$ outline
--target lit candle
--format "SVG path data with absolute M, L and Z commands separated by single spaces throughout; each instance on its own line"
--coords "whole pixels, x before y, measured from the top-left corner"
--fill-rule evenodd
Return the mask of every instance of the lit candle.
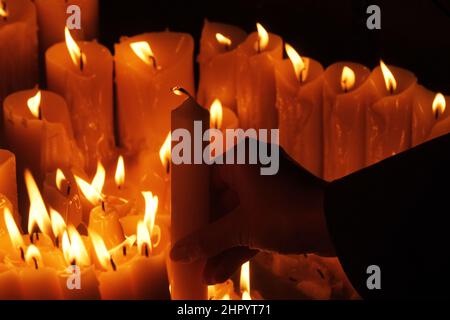
M 276 108 L 276 93 L 274 63 L 282 59 L 283 49 L 283 41 L 278 35 L 270 34 L 259 24 L 257 24 L 257 32 L 250 34 L 244 43 L 240 44 L 237 50 L 237 58 L 239 62 L 236 81 L 237 95 L 237 107 L 240 124 L 243 128 L 266 129 L 278 128 L 278 114 Z
M 25 168 L 30 169 L 37 181 L 42 185 L 46 172 L 55 170 L 60 167 L 82 167 L 84 163 L 83 157 L 75 142 L 67 106 L 63 98 L 52 92 L 33 89 L 34 90 L 19 91 L 7 97 L 4 102 L 5 136 L 8 147 L 17 157 L 18 171 L 21 175 Z M 19 183 L 20 194 L 24 194 L 24 184 L 20 178 Z M 26 199 L 20 199 L 20 203 L 26 206 Z M 20 207 L 22 211 L 26 207 Z
M 429 91 L 422 86 L 418 86 L 415 95 L 412 111 L 412 146 L 415 146 L 429 140 L 448 133 L 450 132 L 450 120 L 448 120 L 450 112 L 447 107 L 450 106 L 450 98 L 446 97 L 442 94 Z
M 200 67 L 200 78 L 197 98 L 200 105 L 210 105 L 215 99 L 219 99 L 224 105 L 228 106 L 231 110 L 236 111 L 236 73 L 238 60 L 235 48 L 246 39 L 246 32 L 237 27 L 220 23 L 211 22 L 205 19 L 200 42 L 200 52 L 197 59 Z
M 209 167 L 205 164 L 181 164 L 175 161 L 172 155 L 171 178 L 172 211 L 171 216 L 172 245 L 186 236 L 204 226 L 209 222 Z M 201 260 L 186 264 L 171 261 L 171 271 L 172 299 L 207 299 L 207 286 L 203 284 L 202 273 L 205 261 Z M 172 153 L 177 145 L 176 141 L 181 141 L 181 137 L 173 136 L 177 129 L 186 129 L 192 138 L 194 134 L 194 120 L 202 123 L 202 130 L 208 130 L 210 116 L 208 111 L 197 104 L 193 98 L 189 97 L 176 109 L 172 113 Z M 195 156 L 194 147 L 192 142 L 190 154 Z M 178 89 L 174 89 L 177 94 L 184 94 Z M 203 136 L 203 131 L 195 134 Z
M 115 44 L 115 61 L 118 107 L 118 122 L 120 141 L 121 146 L 132 153 L 147 149 L 153 152 L 158 152 L 162 142 L 170 130 L 170 112 L 173 108 L 181 103 L 182 99 L 169 91 L 173 86 L 182 85 L 190 92 L 194 92 L 193 59 L 194 42 L 191 36 L 183 33 L 163 32 L 148 33 L 129 38 L 122 38 L 119 44 Z
M 367 115 L 366 139 L 366 164 L 370 165 L 401 152 L 411 147 L 412 143 L 411 134 L 411 118 L 412 106 L 417 80 L 415 76 L 410 72 L 403 69 L 391 66 L 387 66 L 380 60 L 380 66 L 373 70 L 370 79 L 374 88 L 381 97 L 369 107 Z
M 12 152 L 5 150 L 0 149 L 0 194 L 4 195 L 12 204 L 14 211 L 14 217 L 17 223 L 20 224 L 20 221 L 18 213 L 17 187 L 16 180 L 16 160 L 15 156 Z
M 114 142 L 113 125 L 113 59 L 107 48 L 95 42 L 75 42 L 66 27 L 66 43 L 58 43 L 47 50 L 46 55 L 47 80 L 48 88 L 64 97 L 67 101 L 75 138 L 79 147 L 86 158 L 85 166 L 89 174 L 95 170 L 98 159 L 107 161 L 113 157 Z
M 366 114 L 367 110 L 377 98 L 377 92 L 373 89 L 368 81 L 370 74 L 370 70 L 364 66 L 356 63 L 346 62 L 340 62 L 334 64 L 327 68 L 324 75 L 324 98 L 323 102 L 324 114 L 324 179 L 330 181 L 335 180 L 360 169 L 365 166 L 365 150 Z
M 305 168 L 317 176 L 322 178 L 323 157 L 322 108 L 323 68 L 320 63 L 310 58 L 302 57 L 289 44 L 285 44 L 285 49 L 289 58 L 278 63 L 275 68 L 277 93 L 276 106 L 278 110 L 278 114 L 280 134 L 280 144 L 289 155 Z
M 80 18 L 81 30 L 74 30 L 77 39 L 84 40 L 94 40 L 98 35 L 98 15 L 99 7 L 98 0 L 34 0 L 36 8 L 39 27 L 39 41 L 40 51 L 43 53 L 50 47 L 56 43 L 64 41 L 64 27 L 66 26 L 68 18 L 73 14 L 71 10 L 68 14 L 68 8 L 74 5 L 78 6 L 80 9 Z
M 1 74 L 0 83 L 0 105 L 2 105 L 4 97 L 11 93 L 20 90 L 33 88 L 36 84 L 38 80 L 38 49 L 37 32 L 36 11 L 32 2 L 28 0 L 0 0 L 0 70 Z M 0 125 L 3 126 L 3 121 L 0 121 Z

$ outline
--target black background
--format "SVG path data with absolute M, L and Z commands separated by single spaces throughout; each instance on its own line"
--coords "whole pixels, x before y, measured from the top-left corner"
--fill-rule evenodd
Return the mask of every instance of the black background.
M 106 44 L 112 51 L 114 43 L 123 35 L 129 36 L 150 31 L 160 31 L 166 29 L 191 33 L 198 43 L 204 18 L 214 21 L 237 25 L 249 32 L 255 31 L 255 22 L 261 22 L 270 32 L 279 34 L 286 41 L 294 45 L 301 55 L 313 57 L 325 66 L 337 61 L 349 60 L 362 63 L 372 68 L 377 65 L 380 57 L 387 63 L 409 69 L 417 75 L 419 82 L 433 90 L 450 95 L 450 0 L 380 0 L 376 1 L 362 0 L 337 0 L 333 1 L 305 0 L 251 0 L 189 1 L 173 0 L 169 1 L 143 0 L 120 1 L 100 0 L 100 42 Z M 372 4 L 378 4 L 381 9 L 381 30 L 368 30 L 366 26 L 367 13 L 366 8 Z

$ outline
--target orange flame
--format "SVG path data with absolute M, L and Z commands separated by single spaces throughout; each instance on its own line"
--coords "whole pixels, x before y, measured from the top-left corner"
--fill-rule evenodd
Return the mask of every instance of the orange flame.
M 144 223 L 148 228 L 151 236 L 155 225 L 155 220 L 158 207 L 158 199 L 157 195 L 153 196 L 152 192 L 144 191 L 146 192 L 142 192 L 145 202 L 145 206 Z
M 55 210 L 51 208 L 50 209 L 50 214 L 52 230 L 55 237 L 60 237 L 64 232 L 66 228 L 66 224 L 63 218 L 60 214 L 60 213 Z
M 71 34 L 67 26 L 65 28 L 65 38 L 66 46 L 67 48 L 73 63 L 82 70 L 84 66 L 86 63 L 86 55 L 82 52 L 80 48 L 71 35 Z
M 40 118 L 41 110 L 40 112 L 41 96 L 41 91 L 38 91 L 35 96 L 32 97 L 27 100 L 27 105 L 30 111 L 33 115 L 34 117 L 39 118 Z
M 6 3 L 2 0 L 0 2 L 0 17 L 5 18 L 7 18 L 9 15 L 9 13 L 7 9 Z
M 171 155 L 171 132 L 169 132 L 163 144 L 160 149 L 159 154 L 160 159 L 163 166 L 168 174 L 170 169 Z
M 91 204 L 96 205 L 100 204 L 103 199 L 103 195 L 97 191 L 97 189 L 93 187 L 94 186 L 90 184 L 81 178 L 76 175 L 74 175 L 77 184 L 84 196 Z
M 100 235 L 99 235 L 95 232 L 91 230 L 89 230 L 89 236 L 91 240 L 94 250 L 96 256 L 100 264 L 105 270 L 109 270 L 111 269 L 115 271 L 116 270 L 116 266 L 109 253 L 103 240 Z
M 221 44 L 228 48 L 230 47 L 232 43 L 231 39 L 227 37 L 220 33 L 216 33 L 215 36 L 216 40 Z
M 142 255 L 144 255 L 148 257 L 152 249 L 150 232 L 149 231 L 145 222 L 143 221 L 139 221 L 137 227 L 137 242 L 138 252 Z
M 267 47 L 269 42 L 269 35 L 265 28 L 259 23 L 256 23 L 257 30 L 258 34 L 258 40 L 256 46 L 257 44 L 257 51 L 260 52 L 264 51 Z
M 387 91 L 391 93 L 391 94 L 396 91 L 397 86 L 397 82 L 393 74 L 382 60 L 380 60 L 380 65 L 385 83 Z
M 354 88 L 355 82 L 355 72 L 350 68 L 346 66 L 344 66 L 342 71 L 341 78 L 341 87 L 344 92 L 347 92 Z
M 432 108 L 432 110 L 434 114 L 436 119 L 438 119 L 440 115 L 441 115 L 445 112 L 446 106 L 446 101 L 444 95 L 441 93 L 437 93 L 433 101 Z
M 210 117 L 211 127 L 216 129 L 220 129 L 222 127 L 223 115 L 223 109 L 221 101 L 219 99 L 215 99 L 211 105 L 210 110 Z
M 156 68 L 158 68 L 156 63 L 156 59 L 152 50 L 148 42 L 144 41 L 140 41 L 138 42 L 134 42 L 130 44 L 130 46 L 133 51 L 142 61 L 148 65 L 152 65 Z
M 21 247 L 23 251 L 24 246 L 24 242 L 22 236 L 18 227 L 17 226 L 10 210 L 8 207 L 5 207 L 4 212 L 4 219 L 5 223 L 9 236 L 12 246 L 16 249 L 21 249 Z
M 65 175 L 64 174 L 61 169 L 58 168 L 56 172 L 55 182 L 58 189 L 58 190 L 62 191 L 62 184 L 66 179 Z
M 30 171 L 27 168 L 24 173 L 27 190 L 30 201 L 29 217 L 28 224 L 28 231 L 30 235 L 37 230 L 34 229 L 37 226 L 41 232 L 47 235 L 51 235 L 51 221 L 47 209 L 40 192 L 38 187 Z
M 242 295 L 242 300 L 251 300 L 250 291 L 250 262 L 248 261 L 241 266 L 240 281 L 240 287 Z
M 125 169 L 124 160 L 122 156 L 120 155 L 117 163 L 115 175 L 115 182 L 118 188 L 121 188 L 123 185 L 125 181 Z
M 34 266 L 36 268 L 34 269 L 39 269 L 39 266 L 42 266 L 42 258 L 41 254 L 39 250 L 35 245 L 31 244 L 27 249 L 25 256 L 25 261 L 29 264 Z
M 73 225 L 69 225 L 67 231 L 64 231 L 62 239 L 62 248 L 66 262 L 69 264 L 73 264 L 74 263 L 80 266 L 89 266 L 91 262 L 90 261 L 90 257 L 82 238 L 78 232 Z
M 286 43 L 285 46 L 285 50 L 292 64 L 297 78 L 300 82 L 304 82 L 306 80 L 308 71 L 308 65 L 307 61 L 303 61 L 301 57 L 293 47 Z

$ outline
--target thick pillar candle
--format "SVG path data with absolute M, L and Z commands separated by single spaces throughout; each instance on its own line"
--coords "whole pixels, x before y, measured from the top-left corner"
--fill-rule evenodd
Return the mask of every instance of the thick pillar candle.
M 75 43 L 66 29 L 66 43 L 58 43 L 47 50 L 46 55 L 47 80 L 48 88 L 64 97 L 68 105 L 75 138 L 86 159 L 86 170 L 90 173 L 94 171 L 99 159 L 106 162 L 114 157 L 113 105 L 113 59 L 107 48 L 95 42 L 85 42 Z
M 234 111 L 236 111 L 236 73 L 238 61 L 236 47 L 245 40 L 247 35 L 243 30 L 237 27 L 225 24 L 212 22 L 205 19 L 200 42 L 200 52 L 197 58 L 200 68 L 200 80 L 197 94 L 197 98 L 200 105 L 210 105 L 215 99 L 219 99 L 223 104 Z
M 237 105 L 238 115 L 241 126 L 245 129 L 249 128 L 260 129 L 272 129 L 278 127 L 278 114 L 276 108 L 276 97 L 275 74 L 274 69 L 275 61 L 280 61 L 282 58 L 283 50 L 282 46 L 283 42 L 280 36 L 267 33 L 262 26 L 258 24 L 258 31 L 249 35 L 245 42 L 238 47 L 238 54 L 237 58 L 239 62 L 237 73 Z
M 194 92 L 193 57 L 194 42 L 190 34 L 169 32 L 145 33 L 144 34 L 129 38 L 122 38 L 120 42 L 115 45 L 115 60 L 118 109 L 118 127 L 121 147 L 132 153 L 147 149 L 157 153 L 170 129 L 170 111 L 182 102 L 182 98 L 173 94 L 170 89 L 175 86 L 182 86 L 190 92 Z
M 194 140 L 194 121 L 202 125 L 203 130 L 209 129 L 209 112 L 197 104 L 193 98 L 189 97 L 183 104 L 172 112 L 172 156 L 171 179 L 172 211 L 171 229 L 172 233 L 172 244 L 207 224 L 209 220 L 209 167 L 205 164 L 180 164 L 178 160 L 174 160 L 174 149 L 177 145 L 177 141 L 182 140 L 177 134 L 177 129 L 186 129 Z M 171 281 L 172 287 L 172 299 L 207 299 L 207 288 L 202 279 L 202 273 L 205 261 L 198 261 L 187 264 L 171 262 L 172 277 Z M 192 142 L 190 146 L 191 150 L 184 152 L 190 152 L 192 158 L 203 157 L 202 142 L 196 141 L 197 147 Z M 203 135 L 203 131 L 198 129 L 197 138 Z M 198 154 L 193 154 L 196 149 Z
M 370 165 L 401 152 L 411 147 L 412 143 L 411 134 L 411 112 L 417 80 L 414 74 L 406 70 L 396 67 L 384 65 L 381 61 L 381 65 L 373 70 L 369 80 L 381 98 L 374 103 L 369 107 L 367 116 L 366 139 L 366 164 Z
M 323 145 L 322 120 L 322 108 L 323 68 L 320 63 L 310 58 L 300 57 L 291 46 L 286 45 L 286 49 L 289 53 L 291 58 L 279 62 L 276 66 L 276 92 L 277 94 L 276 105 L 278 112 L 280 135 L 280 143 L 284 150 L 300 164 L 306 169 L 319 177 L 322 177 L 323 159 L 322 153 Z
M 356 63 L 346 62 L 340 62 L 334 64 L 327 68 L 324 75 L 324 99 L 323 103 L 324 111 L 324 120 L 323 124 L 324 136 L 324 179 L 330 181 L 340 178 L 364 167 L 365 163 L 365 153 L 366 115 L 367 109 L 375 100 L 376 92 L 367 81 L 370 75 L 370 70 L 364 66 Z

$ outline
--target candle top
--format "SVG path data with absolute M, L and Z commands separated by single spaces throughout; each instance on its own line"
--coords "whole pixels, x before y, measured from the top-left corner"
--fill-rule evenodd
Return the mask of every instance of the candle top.
M 377 66 L 372 72 L 370 76 L 370 80 L 375 88 L 379 91 L 379 93 L 385 96 L 389 96 L 401 94 L 401 93 L 410 88 L 417 83 L 417 79 L 415 75 L 411 72 L 405 69 L 399 67 L 388 65 L 388 69 L 395 79 L 396 84 L 396 88 L 391 93 L 387 90 L 386 86 L 387 86 L 385 77 L 382 70 L 381 66 Z
M 344 94 L 351 93 L 357 90 L 366 82 L 370 75 L 370 70 L 366 67 L 358 63 L 350 62 L 338 62 L 329 66 L 325 71 L 324 76 L 324 80 L 327 86 L 336 94 Z M 351 87 L 350 83 L 347 91 L 343 89 L 343 81 L 347 81 L 351 80 Z M 352 79 L 345 80 L 343 77 L 345 75 L 344 71 L 348 72 L 348 76 Z
M 247 38 L 238 48 L 239 52 L 245 55 L 250 56 L 266 56 L 268 55 L 275 59 L 282 59 L 283 53 L 283 41 L 281 37 L 275 34 L 268 33 L 269 40 L 265 48 L 259 52 L 255 49 L 255 45 L 259 40 L 259 36 L 258 32 L 252 32 Z
M 6 25 L 17 22 L 24 21 L 31 21 L 36 22 L 36 16 L 34 4 L 30 1 L 26 0 L 17 0 L 5 2 L 4 0 L 0 1 L 0 28 Z

